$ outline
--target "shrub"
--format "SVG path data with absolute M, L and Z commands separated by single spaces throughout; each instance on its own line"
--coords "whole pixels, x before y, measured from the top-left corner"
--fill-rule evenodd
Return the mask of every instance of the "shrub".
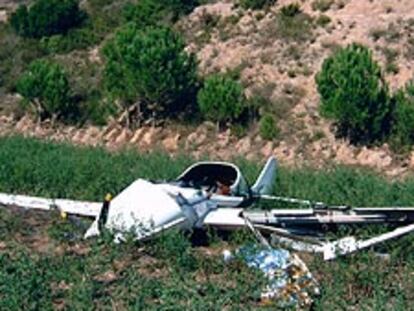
M 29 103 L 34 109 L 39 119 L 40 120 L 46 117 L 52 117 L 53 120 L 58 117 L 62 117 L 70 114 L 71 103 L 70 96 L 70 89 L 68 79 L 64 70 L 60 65 L 44 60 L 38 60 L 33 62 L 22 76 L 17 83 L 17 90 L 23 97 L 25 103 Z
M 321 15 L 317 18 L 316 23 L 319 26 L 324 27 L 330 23 L 331 22 L 331 18 L 328 16 L 323 14 Z
M 385 137 L 389 132 L 389 125 L 391 108 L 391 104 L 388 95 L 388 89 L 381 72 L 379 65 L 372 59 L 372 55 L 369 49 L 363 46 L 356 44 L 352 44 L 340 50 L 336 53 L 325 60 L 322 66 L 322 70 L 316 75 L 316 81 L 321 100 L 320 110 L 323 116 L 333 119 L 337 122 L 339 133 L 350 138 L 351 142 L 371 142 Z
M 286 5 L 281 8 L 278 14 L 277 23 L 277 31 L 278 35 L 284 39 L 292 39 L 296 41 L 301 41 L 308 40 L 311 38 L 313 27 L 313 21 L 311 17 L 307 14 L 303 13 L 300 8 L 299 4 L 295 3 L 291 3 L 293 4 Z
M 394 96 L 394 102 L 395 106 L 393 114 L 393 120 L 392 131 L 391 144 L 393 148 L 401 151 L 405 148 L 414 144 L 414 82 L 410 81 L 406 86 L 405 89 L 398 90 Z
M 266 114 L 261 119 L 259 125 L 259 129 L 260 135 L 263 139 L 268 140 L 272 140 L 276 138 L 278 136 L 279 132 L 274 118 L 272 115 Z
M 126 20 L 131 21 L 142 27 L 148 26 L 169 24 L 177 21 L 180 16 L 190 13 L 198 4 L 197 0 L 141 0 L 136 4 L 129 4 L 125 7 L 124 14 Z
M 207 119 L 214 121 L 220 124 L 224 122 L 233 121 L 237 119 L 242 114 L 244 106 L 245 100 L 243 89 L 240 83 L 231 78 L 226 75 L 215 74 L 207 78 L 202 89 L 199 92 L 197 98 L 200 111 Z
M 127 114 L 130 108 L 135 105 L 140 115 L 148 113 L 163 112 L 167 115 L 175 116 L 188 108 L 195 98 L 195 90 L 197 82 L 196 67 L 196 61 L 194 55 L 187 53 L 184 49 L 186 44 L 178 34 L 167 28 L 150 28 L 143 30 L 138 29 L 136 25 L 129 24 L 114 35 L 114 39 L 107 43 L 103 50 L 106 61 L 104 72 L 104 83 L 111 98 L 120 100 L 123 107 Z
M 330 9 L 334 2 L 334 0 L 316 0 L 312 2 L 311 6 L 314 11 L 318 10 L 322 12 L 324 12 Z
M 276 3 L 276 0 L 240 0 L 239 2 L 241 7 L 245 9 L 249 9 L 256 10 L 264 9 L 273 5 Z
M 56 34 L 64 34 L 70 29 L 79 25 L 85 19 L 85 13 L 79 9 L 78 0 L 38 0 L 28 9 L 25 5 L 21 5 L 11 16 L 10 22 L 12 26 L 19 35 L 32 38 L 39 38 Z
M 74 50 L 86 49 L 91 46 L 98 43 L 100 39 L 93 31 L 93 29 L 83 28 L 76 29 L 70 30 L 67 34 L 63 35 L 60 34 L 47 37 L 43 37 L 40 41 L 40 43 L 44 51 L 51 54 L 56 53 L 68 53 Z
M 280 11 L 280 15 L 286 18 L 291 18 L 296 16 L 302 13 L 300 6 L 298 3 L 292 3 L 281 7 Z

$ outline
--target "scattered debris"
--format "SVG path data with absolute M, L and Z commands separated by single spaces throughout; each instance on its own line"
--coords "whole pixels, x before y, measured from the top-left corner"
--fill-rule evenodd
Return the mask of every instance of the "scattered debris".
M 224 258 L 226 262 L 236 257 L 241 258 L 250 267 L 262 271 L 268 281 L 267 285 L 263 290 L 261 296 L 262 301 L 267 304 L 274 304 L 280 307 L 309 307 L 312 303 L 312 297 L 319 295 L 319 288 L 317 283 L 302 260 L 296 255 L 284 249 L 276 249 L 269 247 L 258 246 L 254 244 L 245 246 L 239 249 L 233 257 L 228 250 Z

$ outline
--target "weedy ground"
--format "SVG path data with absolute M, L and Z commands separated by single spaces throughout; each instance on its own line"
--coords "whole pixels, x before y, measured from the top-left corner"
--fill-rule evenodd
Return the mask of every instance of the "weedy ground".
M 144 243 L 128 243 L 114 246 L 109 235 L 84 242 L 81 235 L 90 222 L 77 218 L 61 219 L 53 213 L 26 211 L 16 208 L 0 208 L 0 310 L 46 310 L 57 309 L 80 310 L 208 310 L 274 309 L 274 306 L 263 305 L 259 298 L 264 281 L 260 274 L 236 260 L 225 265 L 220 253 L 224 248 L 234 249 L 253 240 L 244 230 L 226 236 L 213 231 L 201 232 L 171 232 Z M 183 155 L 172 158 L 162 153 L 143 154 L 132 150 L 111 153 L 98 148 L 82 148 L 19 137 L 0 138 L 0 191 L 16 193 L 90 200 L 101 200 L 108 191 L 115 194 L 138 177 L 160 180 L 175 178 L 193 160 Z M 314 310 L 412 310 L 411 302 L 414 298 L 414 251 L 413 237 L 408 236 L 376 248 L 330 262 L 324 262 L 317 256 L 302 256 L 321 285 L 321 295 L 315 299 Z M 323 201 L 334 204 L 385 206 L 390 205 L 412 205 L 414 201 L 414 179 L 391 182 L 369 171 L 343 167 L 330 167 L 323 171 L 285 169 L 281 167 L 278 174 L 275 193 Z M 253 181 L 260 169 L 257 164 L 235 159 L 249 181 Z M 357 231 L 362 236 L 385 230 L 385 228 Z M 390 257 L 378 256 L 378 252 L 390 254 Z

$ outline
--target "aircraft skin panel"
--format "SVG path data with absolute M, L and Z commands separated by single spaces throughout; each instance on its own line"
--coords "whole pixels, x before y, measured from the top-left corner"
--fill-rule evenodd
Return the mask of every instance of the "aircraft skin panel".
M 245 226 L 245 221 L 240 215 L 244 209 L 242 208 L 219 208 L 212 211 L 205 217 L 203 224 L 205 225 L 209 225 L 218 227 L 223 228 L 241 227 Z

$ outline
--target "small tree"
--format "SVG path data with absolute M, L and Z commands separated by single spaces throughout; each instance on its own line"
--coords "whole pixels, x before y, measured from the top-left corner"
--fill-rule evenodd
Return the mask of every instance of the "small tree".
M 258 10 L 267 8 L 275 4 L 276 2 L 276 0 L 239 0 L 239 3 L 242 8 L 247 9 Z
M 103 53 L 106 59 L 106 65 L 104 71 L 104 83 L 111 98 L 119 101 L 126 115 L 129 126 L 130 112 L 135 107 L 138 111 L 138 119 L 147 112 L 162 113 L 175 116 L 186 109 L 193 100 L 197 81 L 195 56 L 184 51 L 185 44 L 181 37 L 170 29 L 164 28 L 148 28 L 140 31 L 134 24 L 129 24 L 118 32 L 115 36 L 104 48 Z
M 128 4 L 125 8 L 124 15 L 127 21 L 133 22 L 142 27 L 158 25 L 164 25 L 174 23 L 182 15 L 190 13 L 198 4 L 198 0 L 141 0 L 134 4 Z
M 17 10 L 11 15 L 10 24 L 18 34 L 25 37 L 36 38 L 58 34 L 64 34 L 70 29 L 79 25 L 83 21 L 86 16 L 84 12 L 80 10 L 77 0 L 36 0 L 34 4 L 29 9 L 24 5 L 19 6 Z
M 260 136 L 264 139 L 267 140 L 271 140 L 275 139 L 278 135 L 279 134 L 279 130 L 276 124 L 275 120 L 273 116 L 269 114 L 265 114 L 260 120 L 259 127 Z
M 400 150 L 406 149 L 410 146 L 414 144 L 414 84 L 411 80 L 403 89 L 398 90 L 394 96 L 394 101 L 395 105 L 393 114 L 392 135 L 391 141 L 393 148 Z
M 22 95 L 26 103 L 29 103 L 34 109 L 39 121 L 46 117 L 52 117 L 52 121 L 59 117 L 61 117 L 68 113 L 71 104 L 70 97 L 70 89 L 67 76 L 63 68 L 58 64 L 43 60 L 37 60 L 30 64 L 28 69 L 19 80 L 17 84 L 17 92 Z
M 202 89 L 199 92 L 197 97 L 199 109 L 206 119 L 214 121 L 219 125 L 225 122 L 230 122 L 235 120 L 242 114 L 245 102 L 245 98 L 242 87 L 240 83 L 225 75 L 216 74 L 207 78 Z
M 350 138 L 352 142 L 371 142 L 385 137 L 389 132 L 389 125 L 391 110 L 391 105 L 388 94 L 388 89 L 382 75 L 380 67 L 372 58 L 371 52 L 365 47 L 358 44 L 353 44 L 340 50 L 334 55 L 329 57 L 324 61 L 321 72 L 317 74 L 316 81 L 321 100 L 320 110 L 323 116 L 336 120 L 340 133 Z

